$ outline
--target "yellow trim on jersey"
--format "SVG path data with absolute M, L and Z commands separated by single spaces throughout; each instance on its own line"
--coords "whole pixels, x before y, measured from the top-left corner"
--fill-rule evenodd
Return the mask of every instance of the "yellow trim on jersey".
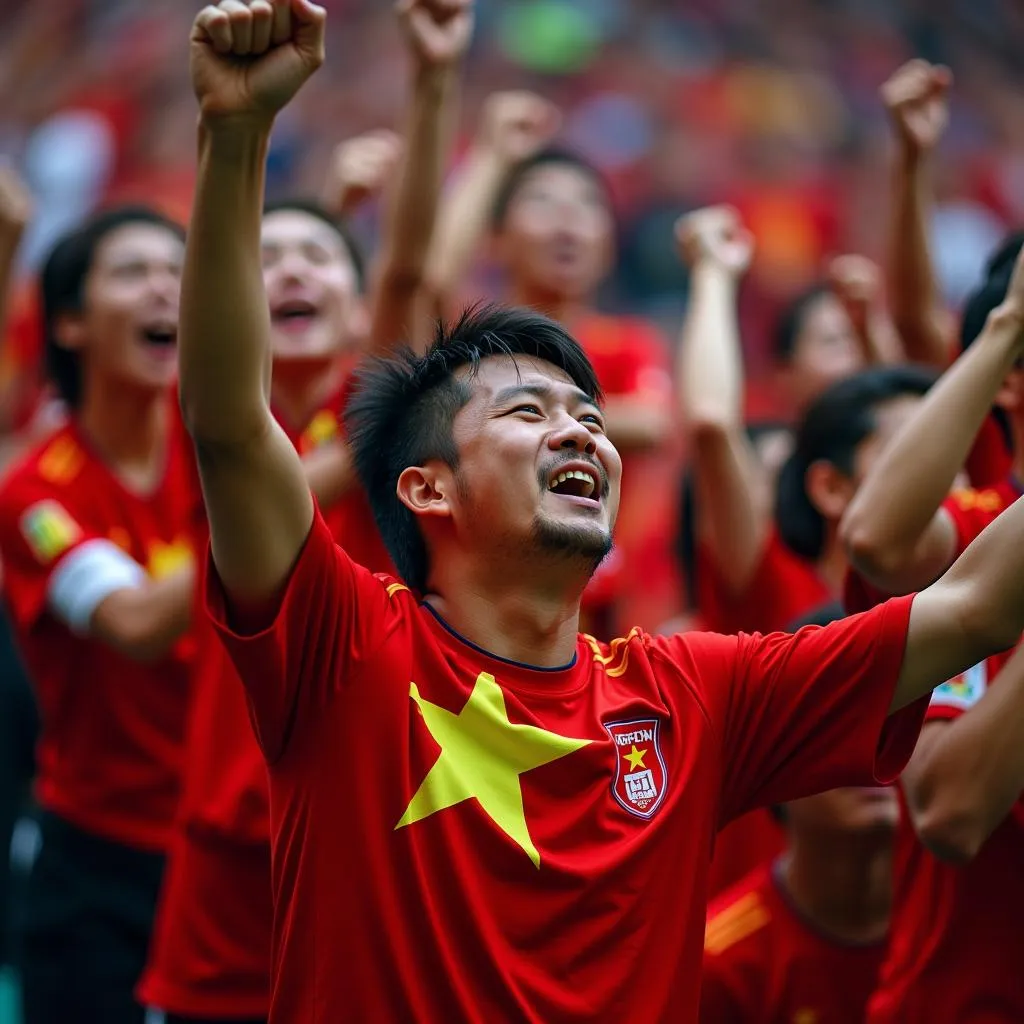
M 706 923 L 704 950 L 713 955 L 718 955 L 745 938 L 756 932 L 768 924 L 771 918 L 767 909 L 756 892 L 751 892 L 740 898 L 737 902 L 722 910 Z
M 615 678 L 622 676 L 627 669 L 629 653 L 629 643 L 640 636 L 639 627 L 635 627 L 624 637 L 614 639 L 609 645 L 609 652 L 606 656 L 602 651 L 601 644 L 592 636 L 588 634 L 582 634 L 591 648 L 594 662 L 606 668 L 606 675 Z
M 386 585 L 386 593 L 388 598 L 392 598 L 396 593 L 410 590 L 407 586 L 401 583 L 396 582 Z

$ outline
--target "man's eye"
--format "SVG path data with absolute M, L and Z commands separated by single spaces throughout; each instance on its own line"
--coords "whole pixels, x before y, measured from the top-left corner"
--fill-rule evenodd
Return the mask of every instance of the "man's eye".
M 530 404 L 525 404 L 516 407 L 511 411 L 516 412 L 527 412 L 536 415 L 542 415 L 540 409 L 536 405 Z

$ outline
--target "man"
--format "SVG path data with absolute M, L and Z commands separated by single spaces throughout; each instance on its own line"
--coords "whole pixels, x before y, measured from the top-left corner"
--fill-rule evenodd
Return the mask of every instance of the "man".
M 525 92 L 489 96 L 477 142 L 441 213 L 431 276 L 441 309 L 450 311 L 481 237 L 490 225 L 494 252 L 507 277 L 507 295 L 513 303 L 537 309 L 562 323 L 580 338 L 605 393 L 607 431 L 624 458 L 628 483 L 623 492 L 615 549 L 589 585 L 584 602 L 586 629 L 605 639 L 637 617 L 662 622 L 677 589 L 661 553 L 668 544 L 672 526 L 674 493 L 669 485 L 675 465 L 666 448 L 672 438 L 672 395 L 666 345 L 656 330 L 641 318 L 604 315 L 595 311 L 595 295 L 615 259 L 615 218 L 609 188 L 598 170 L 570 151 L 549 144 L 560 122 L 557 110 L 537 96 Z M 633 578 L 622 571 L 628 561 Z
M 25 1017 L 30 1024 L 71 1019 L 141 1021 L 131 993 L 142 967 L 179 790 L 186 708 L 198 650 L 189 628 L 194 580 L 196 486 L 191 454 L 177 430 L 171 392 L 176 370 L 177 305 L 183 245 L 182 228 L 145 208 L 122 208 L 99 215 L 60 242 L 41 271 L 49 372 L 71 414 L 66 424 L 16 465 L 0 490 L 0 538 L 6 599 L 17 642 L 33 683 L 41 715 L 36 794 L 41 807 L 42 846 L 30 877 L 21 969 Z
M 711 1024 L 752 1024 L 756 1022 L 797 1021 L 861 1024 L 886 949 L 892 893 L 892 845 L 899 814 L 898 796 L 892 788 L 833 790 L 787 804 L 784 813 L 788 848 L 775 862 L 761 866 L 712 903 L 708 910 L 701 989 L 701 1021 Z M 828 605 L 790 625 L 794 631 L 805 625 L 826 625 L 842 615 L 841 609 Z
M 376 319 L 367 325 L 362 314 L 362 257 L 346 231 L 322 208 L 310 202 L 283 201 L 265 208 L 261 233 L 262 267 L 270 315 L 273 368 L 270 397 L 275 416 L 311 472 L 321 450 L 341 446 L 339 415 L 351 391 L 349 375 L 354 358 L 371 338 L 380 338 L 379 315 L 385 308 L 391 320 L 413 318 L 407 306 L 416 296 L 415 280 L 421 279 L 442 181 L 445 148 L 456 92 L 452 87 L 471 34 L 471 7 L 443 19 L 419 1 L 402 10 L 401 25 L 408 41 L 413 74 L 403 159 L 391 195 L 382 260 L 373 276 L 381 293 L 371 297 Z M 244 690 L 226 657 L 208 663 L 196 688 L 188 731 L 189 758 L 174 843 L 148 969 L 139 989 L 143 1001 L 166 1012 L 169 1022 L 266 1020 L 269 1005 L 271 949 L 270 830 L 266 770 L 245 706 Z M 355 486 L 350 462 L 345 492 L 317 493 L 334 535 L 344 538 L 364 566 L 393 572 L 363 491 Z M 334 178 L 332 191 L 373 195 L 390 186 L 395 160 L 380 160 L 380 136 L 371 134 L 344 145 L 346 175 Z M 408 254 L 423 254 L 418 266 Z
M 893 940 L 868 1017 L 873 1022 L 935 1018 L 969 1020 L 984 1016 L 1013 1021 L 1024 1017 L 1024 989 L 1020 984 L 1018 922 L 1024 907 L 1024 884 L 1018 869 L 1024 842 L 1024 762 L 1016 726 L 1024 711 L 1024 656 L 1018 651 L 984 659 L 935 691 L 918 747 L 901 780 L 907 810 L 897 849 Z M 847 581 L 847 607 L 858 611 L 891 594 L 918 590 L 940 575 L 987 526 L 1024 506 L 1018 501 L 1024 461 L 1024 372 L 1020 367 L 1022 350 L 1015 320 L 1006 316 L 1006 302 L 1019 285 L 1020 237 L 1016 237 L 992 260 L 985 281 L 968 303 L 964 321 L 966 338 L 985 325 L 875 464 L 843 519 L 842 532 L 856 573 Z M 949 491 L 994 403 L 1006 412 L 1014 441 L 1013 472 L 992 488 Z
M 996 522 L 939 585 L 825 629 L 768 637 L 648 636 L 638 630 L 608 647 L 577 633 L 580 595 L 612 536 L 622 464 L 604 429 L 592 367 L 562 327 L 535 313 L 499 310 L 466 317 L 427 352 L 377 366 L 349 408 L 350 442 L 385 541 L 406 584 L 371 575 L 335 546 L 309 494 L 296 454 L 272 418 L 263 387 L 270 332 L 259 266 L 259 228 L 264 159 L 274 117 L 322 61 L 325 11 L 303 0 L 274 3 L 206 7 L 192 30 L 192 75 L 201 113 L 199 176 L 183 279 L 180 400 L 199 458 L 211 529 L 208 606 L 245 684 L 270 775 L 276 924 L 271 1021 L 593 1020 L 691 1018 L 697 1013 L 706 881 L 714 828 L 751 807 L 894 775 L 909 756 L 931 686 L 1015 637 L 1024 619 L 1024 552 L 1017 541 L 1023 513 Z

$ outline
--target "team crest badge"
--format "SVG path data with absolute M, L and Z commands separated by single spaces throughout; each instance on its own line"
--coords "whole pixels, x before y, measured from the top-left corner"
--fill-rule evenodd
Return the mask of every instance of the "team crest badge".
M 663 801 L 667 786 L 667 772 L 659 744 L 660 720 L 652 718 L 603 723 L 614 745 L 616 757 L 616 773 L 612 788 L 613 796 L 625 810 L 644 819 L 650 819 Z

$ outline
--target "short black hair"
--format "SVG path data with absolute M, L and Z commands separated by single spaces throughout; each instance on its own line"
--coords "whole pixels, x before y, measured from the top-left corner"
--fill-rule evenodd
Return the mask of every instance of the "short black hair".
M 513 166 L 504 178 L 493 205 L 491 222 L 492 230 L 499 231 L 503 228 L 512 203 L 527 177 L 536 169 L 547 166 L 566 166 L 578 171 L 597 185 L 604 197 L 610 212 L 614 210 L 609 183 L 598 168 L 573 150 L 557 146 L 550 146 L 542 149 Z
M 153 208 L 143 205 L 123 205 L 99 212 L 59 239 L 47 256 L 41 268 L 39 284 L 43 320 L 45 369 L 63 401 L 71 408 L 76 408 L 81 400 L 83 377 L 80 353 L 62 346 L 56 336 L 57 319 L 63 314 L 82 312 L 86 281 L 93 264 L 97 250 L 108 235 L 126 225 L 138 223 L 149 224 L 165 228 L 184 240 L 185 232 L 181 225 Z
M 806 473 L 813 463 L 826 460 L 847 475 L 852 475 L 857 447 L 877 430 L 876 410 L 883 403 L 907 395 L 924 395 L 938 377 L 934 371 L 918 365 L 895 365 L 869 368 L 842 380 L 825 390 L 808 408 L 795 434 L 794 451 L 781 470 L 777 485 L 775 518 L 781 539 L 795 553 L 808 559 L 817 559 L 823 553 L 826 537 L 826 525 L 823 517 L 811 501 L 806 489 Z
M 697 554 L 697 525 L 698 507 L 694 469 L 690 464 L 681 475 L 680 485 L 675 552 L 686 593 L 688 608 L 697 610 L 699 577 Z M 780 420 L 754 421 L 746 425 L 745 432 L 749 441 L 756 447 L 759 441 L 776 434 L 792 432 L 790 426 Z
M 821 281 L 810 286 L 795 297 L 785 306 L 777 320 L 772 340 L 772 351 L 776 360 L 781 363 L 787 363 L 793 358 L 806 316 L 811 308 L 821 299 L 832 292 L 829 286 Z
M 806 626 L 814 626 L 823 627 L 846 617 L 846 612 L 841 601 L 828 601 L 809 610 L 786 625 L 785 632 L 793 633 Z
M 1017 257 L 1024 246 L 1024 231 L 1016 231 L 1007 236 L 986 263 L 981 284 L 967 297 L 962 314 L 960 339 L 962 349 L 966 349 L 980 334 L 990 313 L 1004 301 Z
M 403 348 L 393 358 L 368 360 L 358 369 L 353 394 L 345 410 L 345 426 L 357 473 L 367 494 L 381 536 L 401 577 L 415 590 L 422 592 L 428 583 L 429 556 L 415 516 L 396 496 L 399 475 L 407 468 L 438 458 L 455 469 L 459 462 L 452 432 L 455 416 L 471 397 L 471 387 L 454 374 L 465 365 L 475 371 L 483 359 L 498 355 L 532 357 L 549 362 L 567 374 L 576 386 L 599 402 L 601 393 L 595 372 L 579 343 L 558 323 L 530 309 L 489 306 L 470 307 L 452 326 L 438 322 L 433 342 L 424 355 Z
M 263 209 L 263 217 L 279 212 L 297 212 L 304 213 L 323 222 L 336 232 L 341 239 L 350 257 L 356 276 L 357 283 L 360 290 L 364 289 L 366 261 L 362 248 L 343 219 L 335 216 L 321 202 L 305 197 L 286 197 L 267 202 Z

